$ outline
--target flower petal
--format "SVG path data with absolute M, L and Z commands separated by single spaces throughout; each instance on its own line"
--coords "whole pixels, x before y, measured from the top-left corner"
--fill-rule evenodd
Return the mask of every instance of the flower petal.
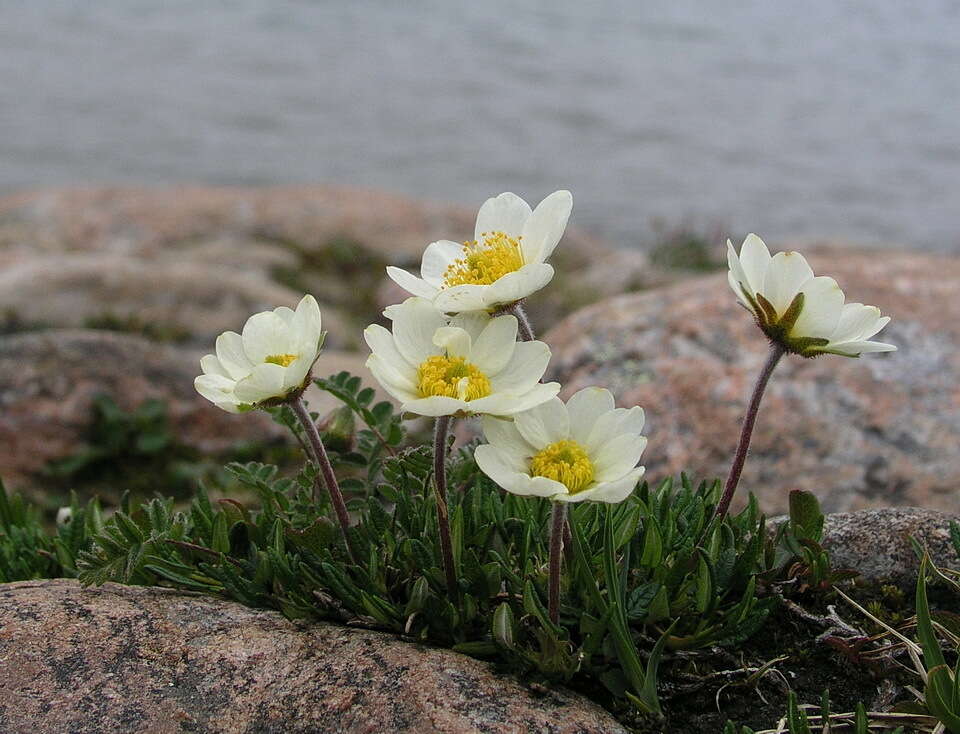
M 813 278 L 804 285 L 801 292 L 805 295 L 802 310 L 790 333 L 791 337 L 807 337 L 828 338 L 838 325 L 844 302 L 844 294 L 834 279 L 826 276 Z
M 256 366 L 249 376 L 237 382 L 234 392 L 236 396 L 241 402 L 255 404 L 269 399 L 283 397 L 285 393 L 284 386 L 284 368 L 278 364 L 268 363 L 263 363 Z
M 507 391 L 515 391 L 528 388 L 539 381 L 543 376 L 549 363 L 551 355 L 549 348 L 543 341 L 516 342 L 509 362 L 500 370 L 495 372 L 491 370 L 485 373 L 490 381 L 492 389 L 496 392 Z
M 645 416 L 642 408 L 635 406 L 629 409 L 616 409 L 598 417 L 588 438 L 584 444 L 584 448 L 592 455 L 596 453 L 605 445 L 618 436 L 624 434 L 639 434 L 643 427 Z
M 437 287 L 428 283 L 423 280 L 400 268 L 389 265 L 386 269 L 387 275 L 398 285 L 412 295 L 432 299 L 437 293 Z
M 250 317 L 244 326 L 242 334 L 243 348 L 247 356 L 253 364 L 259 366 L 269 356 L 295 353 L 298 346 L 290 329 L 287 324 L 282 318 L 271 311 L 258 313 Z
M 468 403 L 454 398 L 443 396 L 432 396 L 406 402 L 401 407 L 402 411 L 429 417 L 435 417 L 454 414 L 463 411 L 468 411 Z
M 516 317 L 509 315 L 503 315 L 489 320 L 485 327 L 475 339 L 471 350 L 470 361 L 487 375 L 494 375 L 501 372 L 513 357 L 516 347 L 518 324 Z
M 522 198 L 511 192 L 505 192 L 496 197 L 486 200 L 480 209 L 477 216 L 474 239 L 483 243 L 483 233 L 502 232 L 512 237 L 517 237 L 522 234 L 524 225 L 532 213 L 530 207 Z
M 775 308 L 779 317 L 784 314 L 795 297 L 813 276 L 812 270 L 803 256 L 796 252 L 779 252 L 771 260 L 764 277 L 763 287 L 760 291 L 764 296 Z
M 647 443 L 647 439 L 641 435 L 633 434 L 621 434 L 599 448 L 595 454 L 591 456 L 594 467 L 594 479 L 599 482 L 614 481 L 622 477 L 639 463 L 641 455 Z
M 201 369 L 204 374 L 211 375 L 215 375 L 223 377 L 230 378 L 230 374 L 224 369 L 219 360 L 214 354 L 208 354 L 201 358 L 200 363 Z
M 423 254 L 421 266 L 421 276 L 423 281 L 436 288 L 442 287 L 446 271 L 450 264 L 464 255 L 464 248 L 462 244 L 447 240 L 441 240 L 429 244 Z
M 512 458 L 517 458 L 518 460 L 529 459 L 537 451 L 529 445 L 517 429 L 513 420 L 486 415 L 482 420 L 482 428 L 484 436 L 487 442 L 495 447 L 501 452 L 510 454 Z
M 751 287 L 747 276 L 743 269 L 739 258 L 736 253 L 730 240 L 728 238 L 727 242 L 728 254 L 728 281 L 732 289 L 742 304 L 752 310 L 749 299 L 747 295 L 755 298 L 755 294 Z
M 216 356 L 224 370 L 234 379 L 241 379 L 250 373 L 254 366 L 244 351 L 242 337 L 234 331 L 228 331 L 221 334 L 216 341 Z
M 754 294 L 763 289 L 765 275 L 771 261 L 770 253 L 762 239 L 751 233 L 746 238 L 741 248 L 739 259 L 743 272 L 747 279 L 747 285 Z
M 558 382 L 542 383 L 537 383 L 529 390 L 522 392 L 496 392 L 486 397 L 475 400 L 469 402 L 471 412 L 478 414 L 486 414 L 503 417 L 512 416 L 542 404 L 559 394 L 560 386 Z
M 570 432 L 570 424 L 569 417 L 565 404 L 559 399 L 551 399 L 538 406 L 518 414 L 514 418 L 516 428 L 528 443 L 538 451 L 553 443 L 569 438 Z
M 398 370 L 405 371 L 409 369 L 416 369 L 419 365 L 408 362 L 398 350 L 392 333 L 382 326 L 376 324 L 372 324 L 364 330 L 363 335 L 366 342 L 372 353 L 384 361 L 395 366 Z
M 522 478 L 528 468 L 522 463 L 518 463 L 513 456 L 490 444 L 477 446 L 474 452 L 474 459 L 481 471 L 502 488 L 513 491 L 509 488 L 521 488 L 529 483 Z
M 434 332 L 433 341 L 434 345 L 445 351 L 448 356 L 469 359 L 471 353 L 472 341 L 469 333 L 464 329 L 452 326 L 443 326 Z
M 234 394 L 235 381 L 221 375 L 211 374 L 205 374 L 195 378 L 194 385 L 199 394 L 218 407 L 228 412 L 235 413 L 240 412 L 239 407 L 240 402 L 236 398 Z
M 571 502 L 592 501 L 610 503 L 618 503 L 624 500 L 633 492 L 645 471 L 645 467 L 638 467 L 617 481 L 597 483 L 587 489 L 572 495 L 553 498 L 558 501 Z
M 569 415 L 571 428 L 571 437 L 581 444 L 585 444 L 599 416 L 615 410 L 615 402 L 612 394 L 607 389 L 598 387 L 587 387 L 574 394 L 567 402 L 567 410 Z
M 571 193 L 564 189 L 551 194 L 539 203 L 523 226 L 521 246 L 525 262 L 529 263 L 542 262 L 549 258 L 563 235 L 572 209 L 573 201 Z
M 312 361 L 317 357 L 319 343 L 322 333 L 322 320 L 319 306 L 315 298 L 308 294 L 301 299 L 290 322 L 290 328 L 298 344 L 300 351 Z
M 491 286 L 466 284 L 440 290 L 434 297 L 434 304 L 443 312 L 452 313 L 487 310 L 486 291 Z
M 889 322 L 889 317 L 882 317 L 879 309 L 874 306 L 868 306 L 858 303 L 848 303 L 843 306 L 838 323 L 834 331 L 830 336 L 832 342 L 844 342 L 865 339 L 874 335 Z
M 552 279 L 554 275 L 553 267 L 545 263 L 533 263 L 524 266 L 513 272 L 505 274 L 488 286 L 483 294 L 485 308 L 490 309 L 494 307 L 513 303 L 529 296 L 546 286 Z
M 397 348 L 406 361 L 413 365 L 420 365 L 428 356 L 442 354 L 442 349 L 434 344 L 433 339 L 435 332 L 447 324 L 444 315 L 425 299 L 417 298 L 409 298 L 400 307 L 392 311 L 393 318 L 392 331 Z
M 403 403 L 418 399 L 420 396 L 413 382 L 405 375 L 398 371 L 390 364 L 375 354 L 371 354 L 365 364 L 375 378 L 388 393 L 399 402 Z

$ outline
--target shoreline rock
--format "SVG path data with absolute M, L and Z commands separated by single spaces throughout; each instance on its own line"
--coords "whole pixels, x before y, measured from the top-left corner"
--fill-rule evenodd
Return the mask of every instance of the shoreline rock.
M 171 734 L 178 732 L 251 732 L 285 734 L 325 732 L 439 734 L 542 732 L 552 734 L 626 734 L 626 730 L 595 704 L 559 686 L 535 692 L 511 676 L 495 672 L 492 665 L 448 651 L 410 643 L 384 633 L 325 624 L 295 625 L 275 612 L 250 609 L 233 602 L 150 587 L 125 587 L 112 584 L 85 590 L 71 580 L 17 582 L 0 586 L 0 729 L 9 732 L 96 734 L 107 731 Z
M 960 439 L 960 302 L 953 293 L 960 278 L 960 263 L 954 258 L 909 253 L 817 252 L 810 257 L 815 272 L 833 274 L 851 299 L 876 304 L 894 319 L 880 337 L 899 346 L 898 352 L 854 360 L 831 356 L 808 360 L 789 356 L 777 369 L 767 390 L 740 488 L 741 497 L 753 490 L 767 514 L 785 513 L 788 489 L 801 488 L 817 493 L 826 512 L 892 505 L 917 505 L 950 512 L 960 512 L 960 455 L 955 451 Z M 765 341 L 748 314 L 738 307 L 723 273 L 690 280 L 645 293 L 616 296 L 578 311 L 545 334 L 554 354 L 547 377 L 563 382 L 566 396 L 593 383 L 610 387 L 623 407 L 638 404 L 645 408 L 650 445 L 643 454 L 650 481 L 683 471 L 705 478 L 727 475 L 748 395 L 765 356 Z

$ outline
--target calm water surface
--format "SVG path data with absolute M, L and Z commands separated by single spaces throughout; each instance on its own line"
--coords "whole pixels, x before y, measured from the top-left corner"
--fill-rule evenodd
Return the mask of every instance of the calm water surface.
M 346 2 L 99 0 L 95 2 L 0 1 L 0 190 L 96 182 L 167 183 L 189 181 L 254 184 L 320 181 L 386 188 L 410 195 L 474 204 L 507 188 L 535 199 L 560 186 L 575 191 L 575 221 L 628 246 L 643 246 L 656 219 L 755 231 L 772 238 L 827 236 L 960 252 L 960 4 L 955 0 L 784 3 L 771 0 L 651 3 L 603 1 L 481 2 L 357 0 Z

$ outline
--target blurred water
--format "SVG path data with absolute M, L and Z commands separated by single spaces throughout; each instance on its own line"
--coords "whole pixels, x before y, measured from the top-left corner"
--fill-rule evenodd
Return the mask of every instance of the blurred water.
M 267 0 L 99 0 L 95 3 L 0 0 L 0 189 L 98 182 L 165 183 L 191 181 L 256 184 L 321 181 L 387 188 L 410 195 L 474 204 L 506 188 L 535 199 L 560 186 L 575 191 L 575 221 L 629 246 L 644 242 L 653 218 L 756 231 L 773 240 L 796 236 L 831 236 L 960 252 L 960 4 L 955 0 L 784 3 L 771 0 L 655 3 L 567 0 L 465 3 L 442 0 L 323 2 Z

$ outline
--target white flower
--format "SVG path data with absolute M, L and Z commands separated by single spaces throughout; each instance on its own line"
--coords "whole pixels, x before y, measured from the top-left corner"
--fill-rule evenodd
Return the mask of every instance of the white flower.
M 200 394 L 225 411 L 236 413 L 251 409 L 268 401 L 282 400 L 302 389 L 309 378 L 310 371 L 318 356 L 323 340 L 320 309 L 313 296 L 305 295 L 298 305 L 296 311 L 283 307 L 253 315 L 246 321 L 241 335 L 231 331 L 221 334 L 216 341 L 216 354 L 208 354 L 201 359 L 203 374 L 195 379 L 195 387 Z
M 383 312 L 392 322 L 392 332 L 379 325 L 370 325 L 363 333 L 372 353 L 367 362 L 368 367 L 387 392 L 400 402 L 403 411 L 428 416 L 487 414 L 507 416 L 530 408 L 554 397 L 559 391 L 559 383 L 539 384 L 550 359 L 550 350 L 542 341 L 516 342 L 518 322 L 512 314 L 493 318 L 481 312 L 449 318 L 427 299 L 414 297 Z
M 857 303 L 844 303 L 845 297 L 835 280 L 825 276 L 816 277 L 804 257 L 796 252 L 781 252 L 772 257 L 762 240 L 753 233 L 744 240 L 739 257 L 728 239 L 729 283 L 743 305 L 753 312 L 760 327 L 769 338 L 783 345 L 787 350 L 806 357 L 827 353 L 856 357 L 863 353 L 896 351 L 896 346 L 871 340 L 891 319 L 881 316 L 878 308 Z
M 413 295 L 430 299 L 443 311 L 453 313 L 481 310 L 489 311 L 517 302 L 547 285 L 555 272 L 546 262 L 563 235 L 572 207 L 572 197 L 569 191 L 561 190 L 546 197 L 534 210 L 519 196 L 508 192 L 487 200 L 478 211 L 474 239 L 462 244 L 446 240 L 431 243 L 424 252 L 419 278 L 399 268 L 387 267 L 387 273 L 396 283 Z
M 595 501 L 613 503 L 621 502 L 633 491 L 644 472 L 644 467 L 637 465 L 648 440 L 641 433 L 645 421 L 642 408 L 616 409 L 613 397 L 607 389 L 589 387 L 577 392 L 565 405 L 558 397 L 516 416 L 510 421 L 487 417 L 483 421 L 483 430 L 488 443 L 475 449 L 475 460 L 480 469 L 502 488 L 514 494 L 539 496 L 562 502 Z

